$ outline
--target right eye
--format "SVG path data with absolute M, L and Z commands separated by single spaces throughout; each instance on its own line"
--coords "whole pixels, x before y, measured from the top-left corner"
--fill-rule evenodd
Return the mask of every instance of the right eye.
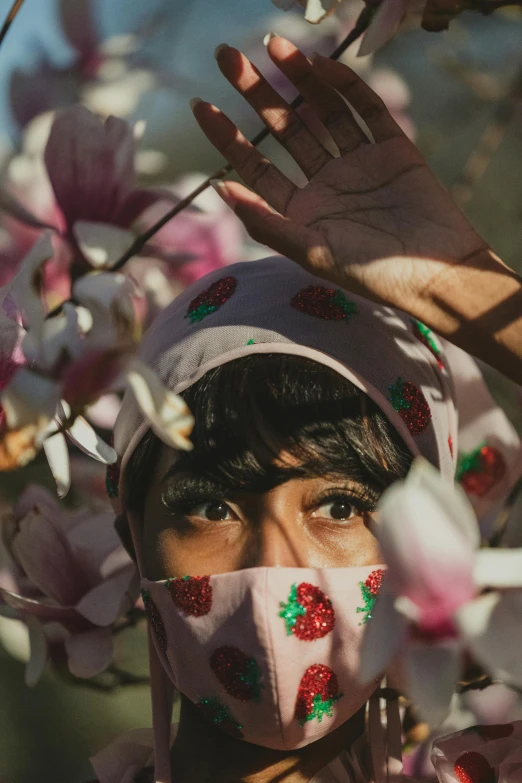
M 206 502 L 193 507 L 190 511 L 190 516 L 195 516 L 205 520 L 215 522 L 231 520 L 233 518 L 231 510 L 227 504 L 223 502 Z

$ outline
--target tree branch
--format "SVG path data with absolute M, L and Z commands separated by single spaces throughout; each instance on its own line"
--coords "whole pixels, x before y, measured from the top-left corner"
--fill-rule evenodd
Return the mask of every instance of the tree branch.
M 211 180 L 221 179 L 232 171 L 232 165 L 226 164 L 208 178 L 185 198 L 180 201 L 159 220 L 145 232 L 138 236 L 129 248 L 110 270 L 117 271 L 132 257 L 140 252 L 148 241 L 165 225 L 195 200 L 195 198 L 205 191 L 210 185 Z M 373 9 L 369 6 L 365 6 L 359 16 L 353 29 L 335 50 L 330 54 L 330 59 L 337 60 L 351 44 L 355 42 L 367 29 L 373 15 Z M 251 140 L 251 144 L 256 148 L 263 140 L 269 136 L 270 131 L 265 127 Z M 298 95 L 291 103 L 292 108 L 298 108 L 303 102 L 302 96 Z
M 24 0 L 15 0 L 4 23 L 0 31 L 0 46 L 2 45 L 3 41 L 7 34 L 14 20 L 17 15 L 23 4 Z

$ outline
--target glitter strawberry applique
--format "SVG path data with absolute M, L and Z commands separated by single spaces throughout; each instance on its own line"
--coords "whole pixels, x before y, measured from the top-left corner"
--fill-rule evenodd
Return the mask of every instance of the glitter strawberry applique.
M 413 319 L 411 321 L 413 328 L 414 335 L 425 345 L 435 358 L 440 370 L 444 369 L 445 365 L 442 359 L 442 352 L 435 340 L 432 331 L 421 322 Z
M 323 716 L 333 717 L 333 705 L 344 695 L 339 690 L 337 677 L 331 668 L 323 664 L 314 664 L 307 669 L 301 680 L 298 691 L 295 708 L 294 715 L 302 727 L 307 722 L 315 719 L 321 723 Z
M 385 573 L 384 569 L 373 570 L 364 582 L 359 582 L 359 586 L 361 590 L 364 606 L 357 608 L 357 612 L 366 613 L 360 624 L 366 624 L 371 618 L 376 599 L 380 591 Z
M 198 706 L 206 720 L 217 726 L 226 733 L 238 739 L 243 739 L 243 735 L 242 730 L 243 726 L 233 717 L 227 706 L 222 703 L 218 698 L 200 698 L 197 703 Z
M 236 278 L 229 276 L 217 280 L 190 302 L 186 316 L 191 323 L 198 322 L 218 309 L 232 296 L 236 289 L 237 283 Z
M 159 611 L 149 592 L 142 589 L 141 594 L 148 620 L 153 630 L 160 648 L 164 653 L 166 651 L 167 643 L 166 631 Z
M 254 658 L 250 657 L 238 648 L 233 646 L 224 646 L 216 649 L 210 658 L 210 667 L 227 693 L 240 701 L 260 700 L 263 686 L 261 669 Z
M 480 497 L 484 496 L 498 483 L 504 478 L 507 469 L 505 461 L 499 450 L 484 443 L 472 452 L 461 454 L 459 457 L 456 476 L 457 480 L 467 493 Z
M 411 434 L 415 436 L 423 433 L 428 426 L 431 420 L 431 412 L 427 401 L 422 391 L 416 387 L 413 383 L 406 381 L 399 377 L 395 383 L 389 386 L 389 395 L 388 399 L 391 403 L 393 407 L 399 414 L 408 428 Z
M 496 783 L 496 776 L 494 771 L 485 757 L 481 754 L 474 751 L 464 752 L 454 763 L 454 771 L 459 783 Z
M 356 304 L 348 299 L 340 289 L 327 288 L 322 286 L 309 286 L 296 294 L 291 301 L 291 306 L 304 313 L 327 320 L 344 320 L 349 321 L 352 315 L 357 314 L 357 308 Z
M 287 635 L 294 634 L 299 640 L 310 641 L 324 637 L 333 629 L 335 622 L 335 613 L 330 599 L 317 587 L 308 583 L 292 584 L 292 586 L 287 602 L 281 602 L 279 616 L 284 619 Z
M 209 576 L 187 576 L 180 578 L 174 578 L 168 579 L 165 585 L 169 592 L 176 607 L 181 610 L 184 614 L 195 617 L 200 617 L 209 613 L 212 606 L 212 588 Z

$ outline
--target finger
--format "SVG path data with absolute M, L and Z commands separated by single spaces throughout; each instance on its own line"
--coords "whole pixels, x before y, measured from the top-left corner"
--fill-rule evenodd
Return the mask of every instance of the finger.
M 195 118 L 203 132 L 216 149 L 223 155 L 245 182 L 252 188 L 276 210 L 284 214 L 288 203 L 297 187 L 284 175 L 244 137 L 231 120 L 215 106 L 199 99 L 192 99 L 191 105 Z
M 296 87 L 304 98 L 306 102 L 315 112 L 334 140 L 341 154 L 350 152 L 362 143 L 369 143 L 366 135 L 357 123 L 349 107 L 337 91 L 318 76 L 316 71 L 302 52 L 286 39 L 275 35 L 267 45 L 268 54 L 274 63 L 282 72 Z
M 216 190 L 223 199 L 234 211 L 244 224 L 249 234 L 254 240 L 291 259 L 310 272 L 328 278 L 334 268 L 332 256 L 324 238 L 319 232 L 296 223 L 288 218 L 274 212 L 262 198 L 238 183 L 228 181 L 213 183 Z
M 325 164 L 331 160 L 331 156 L 310 131 L 294 109 L 289 105 L 265 79 L 255 66 L 239 51 L 227 45 L 223 45 L 216 50 L 216 58 L 221 71 L 234 88 L 245 98 L 252 108 L 256 111 L 277 141 L 287 150 L 308 178 L 313 177 Z
M 381 142 L 392 138 L 404 137 L 404 133 L 389 113 L 383 101 L 358 75 L 347 66 L 317 54 L 313 58 L 313 67 L 318 76 L 337 90 L 345 97 L 354 109 L 366 123 L 376 142 Z

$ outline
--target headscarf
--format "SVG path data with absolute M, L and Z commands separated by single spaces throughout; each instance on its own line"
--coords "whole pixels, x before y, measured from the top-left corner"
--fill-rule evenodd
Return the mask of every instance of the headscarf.
M 306 357 L 334 370 L 365 392 L 387 417 L 413 455 L 423 455 L 450 481 L 457 475 L 480 517 L 486 514 L 504 498 L 521 474 L 520 443 L 516 433 L 489 393 L 475 362 L 467 354 L 437 338 L 427 327 L 407 315 L 342 290 L 300 268 L 288 259 L 274 257 L 258 261 L 238 263 L 206 276 L 179 295 L 153 323 L 141 344 L 140 357 L 156 371 L 166 386 L 177 394 L 185 390 L 211 369 L 248 355 L 275 353 Z M 124 505 L 126 464 L 148 427 L 132 395 L 126 394 L 115 428 L 114 444 L 119 457 L 119 474 L 112 471 L 110 487 L 117 513 L 126 517 L 133 539 L 140 576 L 144 576 L 141 521 Z M 169 737 L 174 689 L 157 656 L 149 634 L 151 681 L 156 758 L 156 781 L 163 783 L 170 781 Z

